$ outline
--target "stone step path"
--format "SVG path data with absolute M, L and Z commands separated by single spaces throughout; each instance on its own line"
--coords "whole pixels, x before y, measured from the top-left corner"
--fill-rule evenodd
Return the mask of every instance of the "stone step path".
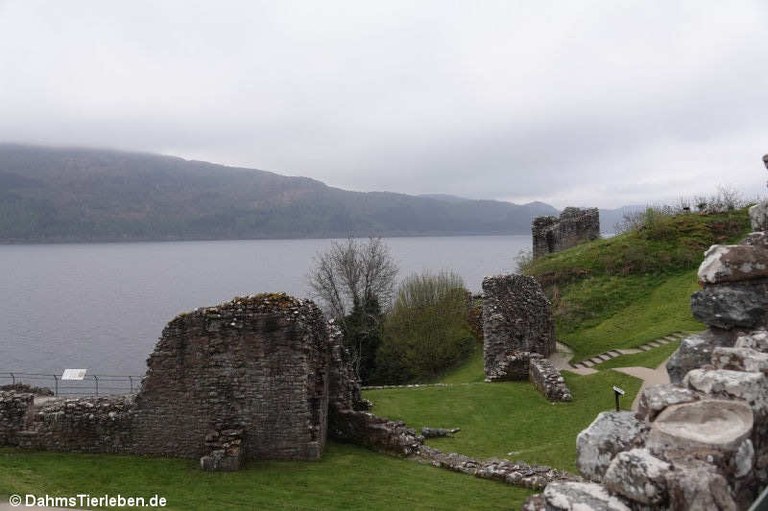
M 670 343 L 682 340 L 687 334 L 680 332 L 676 332 L 662 338 L 651 341 L 642 345 L 637 348 L 625 349 L 613 349 L 587 359 L 575 364 L 571 364 L 569 369 L 582 370 L 589 370 L 594 366 L 622 355 L 633 354 L 648 351 L 652 349 L 657 348 Z

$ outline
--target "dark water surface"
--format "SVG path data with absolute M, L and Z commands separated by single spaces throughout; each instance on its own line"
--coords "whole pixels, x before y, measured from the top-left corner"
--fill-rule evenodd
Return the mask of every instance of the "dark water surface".
M 146 360 L 165 324 L 181 312 L 216 304 L 238 295 L 283 291 L 298 297 L 310 297 L 306 276 L 312 265 L 314 256 L 330 247 L 331 240 L 259 240 L 239 241 L 40 245 L 0 245 L 0 372 L 61 373 L 64 368 L 87 368 L 90 374 L 144 374 Z M 452 270 L 463 277 L 468 288 L 479 292 L 483 276 L 513 271 L 518 251 L 531 248 L 530 236 L 478 236 L 474 237 L 389 238 L 385 240 L 400 268 L 400 278 L 423 270 Z

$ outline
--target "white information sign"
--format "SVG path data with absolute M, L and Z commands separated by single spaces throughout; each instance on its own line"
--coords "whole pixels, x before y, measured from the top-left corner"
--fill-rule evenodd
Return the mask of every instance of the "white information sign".
M 87 369 L 65 369 L 61 378 L 63 380 L 83 380 L 85 377 Z

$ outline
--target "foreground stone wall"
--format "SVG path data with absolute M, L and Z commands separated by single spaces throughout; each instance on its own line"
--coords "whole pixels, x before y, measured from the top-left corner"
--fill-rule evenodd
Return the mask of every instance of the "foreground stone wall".
M 483 310 L 484 362 L 485 375 L 488 380 L 527 379 L 529 371 L 528 354 L 535 353 L 546 357 L 555 351 L 555 339 L 554 322 L 551 315 L 550 304 L 538 282 L 532 277 L 520 275 L 501 275 L 484 278 L 482 285 L 484 293 Z
M 563 210 L 559 217 L 549 216 L 535 218 L 532 225 L 533 247 L 533 254 L 534 258 L 568 249 L 582 242 L 597 239 L 600 235 L 599 209 L 595 208 L 584 209 L 569 207 Z

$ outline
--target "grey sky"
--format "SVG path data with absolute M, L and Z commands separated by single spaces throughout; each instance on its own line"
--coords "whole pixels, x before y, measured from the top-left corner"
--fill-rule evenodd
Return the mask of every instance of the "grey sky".
M 768 151 L 768 1 L 750 1 L 541 1 L 357 1 L 27 0 L 0 0 L 0 141 L 107 147 L 154 152 L 311 177 L 346 189 L 448 194 L 520 202 L 539 200 L 558 206 L 581 205 L 615 206 L 714 193 L 718 184 L 734 188 L 749 196 L 764 195 L 766 177 L 760 157 Z

